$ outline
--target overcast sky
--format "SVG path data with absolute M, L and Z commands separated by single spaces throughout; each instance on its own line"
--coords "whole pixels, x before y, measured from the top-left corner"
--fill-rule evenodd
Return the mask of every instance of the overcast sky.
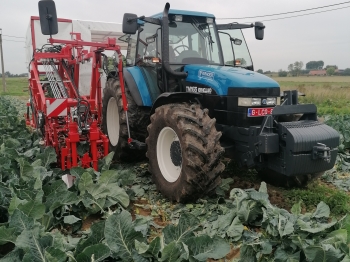
M 310 11 L 315 12 L 338 8 L 344 9 L 323 13 L 282 20 L 266 21 L 265 38 L 262 42 L 254 39 L 254 29 L 245 29 L 244 33 L 253 59 L 255 70 L 259 69 L 276 71 L 280 69 L 286 70 L 288 65 L 296 61 L 303 61 L 304 65 L 311 60 L 323 60 L 327 66 L 337 64 L 340 69 L 350 67 L 350 8 L 344 8 L 350 6 L 350 2 L 346 4 Z M 286 12 L 311 8 L 345 2 L 345 0 L 268 0 L 174 0 L 170 2 L 172 9 L 183 9 L 213 13 L 217 18 L 224 17 L 246 17 Z M 120 23 L 125 12 L 148 16 L 162 11 L 166 2 L 157 0 L 148 1 L 144 0 L 55 0 L 58 17 L 74 19 L 113 22 Z M 0 0 L 0 26 L 3 30 L 3 34 L 21 37 L 25 37 L 30 17 L 38 14 L 37 0 Z M 5 70 L 14 73 L 21 73 L 26 72 L 24 42 L 11 42 L 7 40 L 24 41 L 24 38 L 11 38 L 3 35 L 3 46 L 5 65 Z M 241 22 L 247 22 L 278 18 L 277 16 L 252 19 L 235 20 Z M 217 23 L 233 22 L 233 20 L 217 20 Z M 296 13 L 279 16 L 283 17 L 304 14 Z

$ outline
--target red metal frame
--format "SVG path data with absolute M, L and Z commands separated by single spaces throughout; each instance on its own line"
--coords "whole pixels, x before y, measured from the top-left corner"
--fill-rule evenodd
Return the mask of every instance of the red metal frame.
M 123 61 L 120 46 L 116 45 L 116 38 L 108 38 L 105 43 L 99 43 L 83 41 L 80 33 L 70 33 L 76 40 L 63 40 L 50 38 L 48 43 L 65 45 L 59 53 L 45 53 L 37 52 L 35 38 L 34 20 L 39 20 L 39 17 L 31 17 L 31 30 L 33 50 L 33 59 L 30 65 L 30 72 L 29 87 L 32 98 L 32 104 L 35 110 L 31 117 L 27 114 L 27 124 L 34 128 L 38 128 L 36 120 L 40 111 L 44 116 L 44 134 L 45 145 L 54 147 L 58 156 L 58 163 L 62 169 L 69 169 L 74 166 L 93 167 L 96 171 L 98 167 L 98 160 L 102 158 L 108 154 L 109 141 L 106 135 L 101 131 L 102 117 L 102 90 L 100 78 L 102 65 L 102 58 L 101 51 L 110 50 L 117 52 L 119 57 L 118 72 L 121 87 L 124 110 L 127 111 L 127 103 L 124 84 L 123 73 Z M 40 72 L 38 68 L 42 64 L 41 59 L 53 59 L 68 94 L 68 99 L 60 99 L 50 98 L 45 95 L 45 91 L 40 82 L 40 76 L 45 74 L 45 72 Z M 79 87 L 79 69 L 80 63 L 92 59 L 91 87 L 89 96 L 79 96 L 74 86 Z M 86 116 L 89 127 L 89 131 L 85 132 L 79 132 L 78 123 L 72 116 L 72 109 L 78 105 L 78 99 L 89 105 L 90 111 Z M 90 150 L 80 157 L 77 150 L 77 143 L 90 143 Z M 74 74 L 72 77 L 66 69 L 67 64 L 69 69 L 74 69 Z M 58 19 L 58 22 L 64 22 L 71 23 L 72 21 L 68 19 Z M 84 47 L 90 47 L 90 51 L 82 49 Z M 52 107 L 60 104 L 52 111 Z M 76 57 L 71 56 L 76 53 Z

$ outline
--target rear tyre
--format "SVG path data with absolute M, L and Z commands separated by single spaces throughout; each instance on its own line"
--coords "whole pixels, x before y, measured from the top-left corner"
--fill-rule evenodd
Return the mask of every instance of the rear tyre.
M 147 128 L 149 136 L 146 140 L 148 150 L 146 155 L 149 159 L 149 167 L 154 182 L 159 190 L 163 195 L 171 200 L 175 200 L 179 202 L 186 202 L 191 200 L 195 200 L 214 190 L 221 180 L 220 175 L 224 168 L 224 164 L 219 161 L 225 150 L 220 146 L 219 140 L 222 134 L 216 130 L 215 125 L 216 120 L 209 117 L 206 110 L 202 110 L 198 104 L 177 103 L 160 106 L 151 117 L 151 123 Z
M 321 172 L 312 174 L 308 174 L 292 176 L 285 176 L 276 172 L 272 170 L 264 169 L 257 172 L 262 180 L 270 184 L 275 186 L 288 188 L 301 187 L 305 187 L 311 182 L 322 176 L 325 172 Z
M 114 158 L 117 160 L 128 161 L 138 161 L 145 158 L 145 151 L 141 150 L 133 150 L 128 147 L 128 134 L 126 116 L 123 106 L 122 96 L 119 79 L 113 78 L 109 78 L 103 92 L 103 110 L 102 129 L 104 134 L 108 135 L 109 141 L 109 152 L 115 152 Z M 125 90 L 128 103 L 128 118 L 131 136 L 132 138 L 143 142 L 145 141 L 147 126 L 149 122 L 149 114 L 147 110 L 138 106 L 133 99 L 127 86 L 125 84 Z

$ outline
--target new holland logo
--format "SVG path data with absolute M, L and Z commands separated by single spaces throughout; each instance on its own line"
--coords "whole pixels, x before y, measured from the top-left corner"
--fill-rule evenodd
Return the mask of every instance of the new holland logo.
M 216 73 L 208 71 L 200 70 L 198 72 L 198 77 L 200 78 L 204 78 L 210 80 L 214 80 L 215 74 Z

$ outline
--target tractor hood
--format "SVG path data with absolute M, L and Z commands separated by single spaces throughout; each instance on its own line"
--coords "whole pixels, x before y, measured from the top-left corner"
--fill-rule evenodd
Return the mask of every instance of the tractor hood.
M 186 65 L 183 71 L 189 73 L 185 81 L 191 84 L 198 84 L 207 86 L 212 88 L 216 91 L 217 95 L 228 95 L 228 88 L 278 88 L 280 87 L 278 83 L 272 79 L 264 75 L 248 70 L 241 68 L 225 66 L 205 65 Z

